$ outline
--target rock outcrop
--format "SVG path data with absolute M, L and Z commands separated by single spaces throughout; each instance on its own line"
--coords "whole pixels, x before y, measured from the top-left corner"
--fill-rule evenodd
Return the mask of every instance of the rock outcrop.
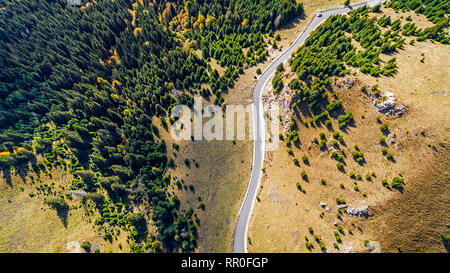
M 345 211 L 345 213 L 351 216 L 356 217 L 364 217 L 366 218 L 370 216 L 369 214 L 370 208 L 369 206 L 363 206 L 356 208 L 348 207 Z
M 405 110 L 405 106 L 403 104 L 396 102 L 396 100 L 395 95 L 391 92 L 387 91 L 384 95 L 382 101 L 380 101 L 375 98 L 371 99 L 372 103 L 377 110 L 378 111 L 383 114 L 389 116 L 401 116 Z

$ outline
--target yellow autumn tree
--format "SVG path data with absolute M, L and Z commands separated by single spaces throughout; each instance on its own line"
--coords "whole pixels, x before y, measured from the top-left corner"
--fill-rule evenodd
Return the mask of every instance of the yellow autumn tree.
M 204 23 L 206 18 L 205 17 L 205 16 L 200 13 L 199 13 L 197 21 L 199 24 L 203 24 Z
M 205 21 L 206 20 L 205 16 L 200 13 L 199 14 L 197 19 L 193 24 L 194 29 L 196 29 L 203 30 Z
M 155 241 L 151 243 L 151 248 L 156 249 L 160 249 L 161 245 L 159 241 Z
M 206 19 L 205 22 L 205 26 L 208 27 L 216 21 L 216 18 L 208 14 Z
M 140 27 L 136 27 L 134 30 L 134 36 L 136 37 L 142 32 L 142 28 Z
M 167 3 L 167 5 L 163 12 L 162 13 L 162 20 L 165 24 L 169 19 L 170 13 L 170 3 Z
M 112 93 L 111 95 L 110 95 L 112 99 L 116 101 L 119 97 L 117 94 Z
M 112 88 L 115 89 L 116 89 L 116 86 L 121 86 L 121 83 L 119 81 L 115 80 L 112 82 Z
M 24 152 L 26 149 L 22 147 L 17 147 L 19 148 L 14 149 L 14 154 L 18 154 Z
M 120 58 L 116 49 L 115 48 L 111 57 L 111 60 L 115 62 L 116 64 L 120 64 Z

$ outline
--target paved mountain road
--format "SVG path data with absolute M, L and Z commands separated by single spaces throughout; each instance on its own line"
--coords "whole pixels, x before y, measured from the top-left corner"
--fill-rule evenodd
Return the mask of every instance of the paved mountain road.
M 293 52 L 304 43 L 310 33 L 314 30 L 328 18 L 335 15 L 344 14 L 351 10 L 367 5 L 372 7 L 385 1 L 386 0 L 373 0 L 349 6 L 322 11 L 315 15 L 305 30 L 301 33 L 293 44 L 275 60 L 269 66 L 261 75 L 253 88 L 253 118 L 254 148 L 253 161 L 251 177 L 245 197 L 239 212 L 238 221 L 235 229 L 233 253 L 247 253 L 247 234 L 248 226 L 258 190 L 262 173 L 265 149 L 265 127 L 263 115 L 262 95 L 265 85 L 275 72 L 278 65 L 288 60 Z

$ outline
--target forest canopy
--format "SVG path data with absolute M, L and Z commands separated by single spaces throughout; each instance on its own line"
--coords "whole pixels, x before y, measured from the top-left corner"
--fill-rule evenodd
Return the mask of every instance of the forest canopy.
M 56 167 L 67 169 L 75 176 L 69 188 L 88 192 L 83 202 L 93 202 L 101 216 L 94 223 L 102 230 L 104 239 L 110 241 L 119 228 L 128 231 L 132 251 L 193 251 L 197 246 L 197 229 L 195 209 L 179 210 L 179 199 L 167 190 L 174 179 L 168 172 L 173 164 L 167 154 L 166 143 L 160 136 L 153 118 L 165 119 L 172 107 L 180 103 L 191 104 L 193 95 L 214 96 L 216 105 L 223 103 L 222 92 L 231 87 L 243 69 L 263 61 L 267 55 L 266 42 L 262 34 L 269 34 L 293 18 L 303 13 L 302 5 L 293 0 L 259 1 L 243 0 L 213 1 L 191 0 L 187 1 L 145 0 L 81 1 L 81 6 L 68 5 L 66 0 L 40 1 L 0 1 L 0 169 L 26 170 L 29 163 L 34 172 L 46 172 Z M 221 77 L 209 64 L 212 58 L 227 69 Z M 152 234 L 146 230 L 149 220 L 157 227 L 157 234 Z M 133 214 L 133 207 L 141 205 L 147 208 L 143 214 Z M 65 205 L 65 200 L 56 195 L 58 202 Z M 201 49 L 202 55 L 195 54 L 195 49 Z M 44 162 L 35 160 L 39 154 Z M 245 55 L 243 48 L 250 48 Z

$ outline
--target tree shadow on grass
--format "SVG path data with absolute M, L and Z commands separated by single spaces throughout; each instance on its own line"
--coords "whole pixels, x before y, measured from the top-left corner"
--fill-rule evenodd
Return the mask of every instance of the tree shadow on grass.
M 313 116 L 313 114 L 311 110 L 306 102 L 301 102 L 296 105 L 298 106 L 294 108 L 294 112 L 297 117 L 300 121 L 300 117 L 303 116 L 306 118 L 312 118 Z
M 63 198 L 53 197 L 51 197 L 47 199 L 46 198 L 45 202 L 49 207 L 56 210 L 58 216 L 62 222 L 65 228 L 67 228 L 67 221 L 69 209 L 69 205 L 67 204 Z
M 448 254 L 449 252 L 450 254 L 450 242 L 445 239 L 442 237 L 442 240 L 445 248 Z
M 60 219 L 65 228 L 67 228 L 68 220 L 68 211 L 70 210 L 66 209 L 56 209 L 57 213 L 57 215 Z
M 3 178 L 7 184 L 11 187 L 12 187 L 12 182 L 11 173 L 10 169 L 4 169 L 3 168 L 2 173 Z
M 299 22 L 306 19 L 307 17 L 305 13 L 302 13 L 302 14 L 290 20 L 284 24 L 278 29 L 280 30 L 287 29 L 291 29 L 296 26 Z
M 404 193 L 404 189 L 402 185 L 402 187 L 397 186 L 399 187 L 393 186 L 391 186 L 392 191 L 393 190 L 396 190 L 402 194 Z
M 299 138 L 294 142 L 294 145 L 295 147 L 300 149 L 300 148 L 302 145 L 302 143 Z

